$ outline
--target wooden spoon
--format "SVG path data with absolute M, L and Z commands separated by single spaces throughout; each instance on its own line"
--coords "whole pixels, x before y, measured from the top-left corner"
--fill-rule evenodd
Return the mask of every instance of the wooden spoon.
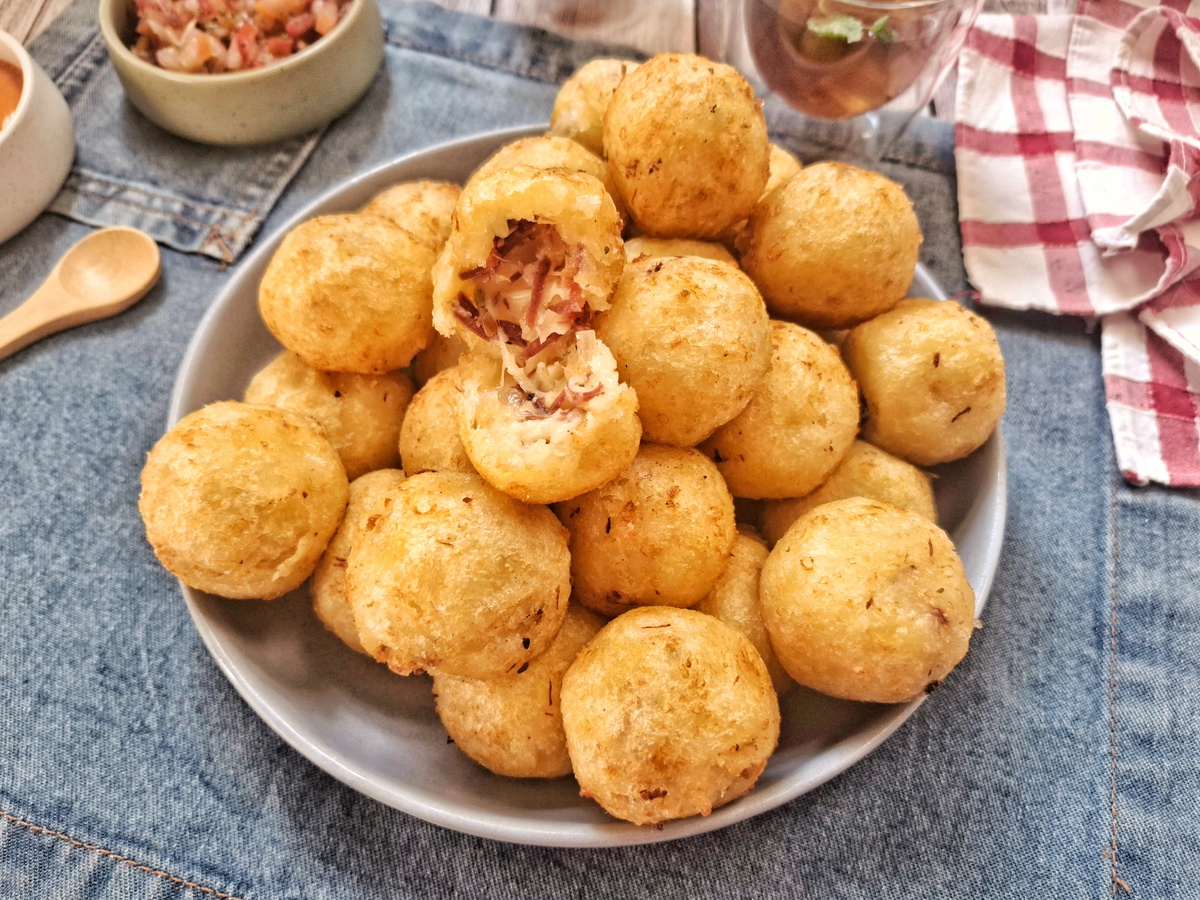
M 99 320 L 122 312 L 144 296 L 157 281 L 161 270 L 160 252 L 154 240 L 140 230 L 124 227 L 113 227 L 97 231 L 77 243 L 64 254 L 45 281 L 26 301 L 0 320 L 0 360 L 47 336 L 75 326 Z

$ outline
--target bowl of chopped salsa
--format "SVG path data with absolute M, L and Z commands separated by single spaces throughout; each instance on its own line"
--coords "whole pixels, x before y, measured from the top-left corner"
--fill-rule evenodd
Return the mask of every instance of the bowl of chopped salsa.
M 383 56 L 383 27 L 375 0 L 100 0 L 99 23 L 110 57 L 130 103 L 151 121 L 177 135 L 201 143 L 229 146 L 269 143 L 315 130 L 348 110 L 371 85 Z

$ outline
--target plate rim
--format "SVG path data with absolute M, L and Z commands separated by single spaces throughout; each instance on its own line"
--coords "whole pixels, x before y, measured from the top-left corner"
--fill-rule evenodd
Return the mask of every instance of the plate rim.
M 192 621 L 219 670 L 258 717 L 302 757 L 351 788 L 383 804 L 436 825 L 470 835 L 515 844 L 552 847 L 595 848 L 649 844 L 680 839 L 721 829 L 777 808 L 819 787 L 871 754 L 917 711 L 926 696 L 896 706 L 864 733 L 856 732 L 854 749 L 807 776 L 761 785 L 707 816 L 692 816 L 648 828 L 617 820 L 599 823 L 514 824 L 509 816 L 487 811 L 463 812 L 455 802 L 449 808 L 429 802 L 419 789 L 400 790 L 384 786 L 333 751 L 303 734 L 287 717 L 280 715 L 252 683 L 245 678 L 200 607 L 200 599 L 208 596 L 179 582 Z M 443 154 L 464 152 L 475 146 L 494 145 L 546 132 L 545 123 L 486 131 L 441 142 L 386 160 L 329 187 L 256 242 L 256 246 L 239 264 L 197 324 L 176 373 L 167 414 L 167 430 L 195 407 L 188 404 L 189 387 L 185 382 L 209 344 L 214 321 L 243 294 L 243 283 L 269 258 L 289 231 L 353 191 L 390 177 L 391 173 Z M 990 440 L 976 452 L 990 454 L 995 471 L 984 485 L 984 530 L 989 537 L 982 563 L 982 583 L 974 586 L 977 618 L 984 610 L 999 561 L 1007 516 L 1007 466 L 1002 428 L 998 425 Z M 918 262 L 914 281 L 924 279 L 941 301 L 949 297 L 924 266 Z M 406 181 L 421 178 L 420 174 L 405 174 Z

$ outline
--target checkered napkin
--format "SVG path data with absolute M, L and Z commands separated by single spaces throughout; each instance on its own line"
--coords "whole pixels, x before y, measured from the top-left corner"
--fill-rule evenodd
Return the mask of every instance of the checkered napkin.
M 1200 487 L 1200 172 L 1200 17 L 1200 0 L 1170 0 L 1162 6 L 1143 0 L 1082 0 L 1075 16 L 979 16 L 959 63 L 956 138 L 960 214 L 966 269 L 984 304 L 1100 318 L 1105 390 L 1119 468 L 1129 482 Z

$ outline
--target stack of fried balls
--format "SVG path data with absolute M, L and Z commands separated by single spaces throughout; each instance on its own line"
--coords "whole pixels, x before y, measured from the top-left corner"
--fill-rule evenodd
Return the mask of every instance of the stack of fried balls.
M 517 778 L 573 777 L 611 815 L 640 825 L 707 813 L 752 789 L 780 738 L 780 695 L 796 683 L 841 699 L 903 703 L 936 686 L 966 654 L 976 603 L 951 539 L 938 526 L 928 467 L 967 456 L 989 438 L 1005 407 L 1004 362 L 990 326 L 958 303 L 908 298 L 922 234 L 904 190 L 877 173 L 833 162 L 805 165 L 771 142 L 753 89 L 734 69 L 693 55 L 663 54 L 641 64 L 596 59 L 561 87 L 547 134 L 505 145 L 464 183 L 398 183 L 357 212 L 311 218 L 287 234 L 260 282 L 259 312 L 284 351 L 248 383 L 243 396 L 187 414 L 148 454 L 139 502 L 149 541 L 162 564 L 188 586 L 225 597 L 272 599 L 307 584 L 316 618 L 347 645 L 405 676 L 430 675 L 438 713 L 456 747 L 490 771 Z

